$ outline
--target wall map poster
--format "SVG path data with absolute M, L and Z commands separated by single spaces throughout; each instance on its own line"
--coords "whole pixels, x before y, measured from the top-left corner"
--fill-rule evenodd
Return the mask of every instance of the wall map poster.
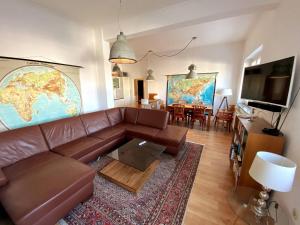
M 80 67 L 46 62 L 0 57 L 0 131 L 33 125 L 71 116 L 79 115 L 81 111 L 81 103 L 79 71 Z
M 213 106 L 214 100 L 215 89 L 216 77 L 218 73 L 198 73 L 197 78 L 193 79 L 185 79 L 187 74 L 169 75 L 168 74 L 167 93 L 167 105 L 170 105 L 174 103 L 178 103 L 178 101 L 183 100 L 187 102 L 185 103 L 191 104 L 198 100 L 209 106 Z

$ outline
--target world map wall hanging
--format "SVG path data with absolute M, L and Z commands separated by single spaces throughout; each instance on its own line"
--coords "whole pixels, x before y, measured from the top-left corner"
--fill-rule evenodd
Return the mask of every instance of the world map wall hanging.
M 0 57 L 0 131 L 43 123 L 62 118 L 79 115 L 81 111 L 81 105 L 80 82 L 79 73 L 80 67 L 62 64 L 31 60 Z
M 197 78 L 193 79 L 185 79 L 187 74 L 167 75 L 168 80 L 167 81 L 167 105 L 170 105 L 174 103 L 178 103 L 181 100 L 185 101 L 187 104 L 191 104 L 197 101 L 202 101 L 205 105 L 209 106 L 213 106 L 214 101 L 215 89 L 216 79 L 218 72 L 213 73 L 197 73 Z

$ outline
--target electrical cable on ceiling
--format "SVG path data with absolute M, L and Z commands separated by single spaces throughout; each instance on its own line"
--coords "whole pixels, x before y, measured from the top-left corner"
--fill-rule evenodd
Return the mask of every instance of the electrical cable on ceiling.
M 192 38 L 182 49 L 175 53 L 168 55 L 165 54 L 161 55 L 151 50 L 147 51 L 141 58 L 136 61 L 139 62 L 141 61 L 150 54 L 152 54 L 156 56 L 161 58 L 164 57 L 173 57 L 178 55 L 188 48 L 188 46 L 198 37 L 192 37 Z

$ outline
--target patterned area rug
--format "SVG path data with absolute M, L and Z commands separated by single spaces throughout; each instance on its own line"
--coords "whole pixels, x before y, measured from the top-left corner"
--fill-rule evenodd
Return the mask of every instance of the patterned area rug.
M 187 142 L 176 158 L 166 154 L 162 154 L 159 165 L 149 180 L 145 184 L 138 194 L 133 194 L 97 175 L 94 181 L 94 195 L 87 201 L 73 209 L 64 219 L 59 221 L 58 225 L 140 225 L 144 224 L 151 225 L 180 225 L 182 222 L 190 192 L 193 184 L 200 158 L 203 146 L 196 144 Z M 90 164 L 94 168 L 98 171 L 110 162 L 110 157 L 104 157 Z

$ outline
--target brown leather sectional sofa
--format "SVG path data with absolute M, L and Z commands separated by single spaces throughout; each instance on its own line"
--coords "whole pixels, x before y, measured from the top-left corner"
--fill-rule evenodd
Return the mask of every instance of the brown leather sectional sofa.
M 155 110 L 128 108 L 115 108 L 86 114 L 76 117 L 62 119 L 37 126 L 27 127 L 0 133 L 0 202 L 16 225 L 53 225 L 79 203 L 89 198 L 93 192 L 93 181 L 96 172 L 84 163 L 91 161 L 113 149 L 130 138 L 137 137 L 152 141 L 167 146 L 167 153 L 176 154 L 185 141 L 187 129 L 179 127 L 167 125 L 168 119 L 168 112 Z

